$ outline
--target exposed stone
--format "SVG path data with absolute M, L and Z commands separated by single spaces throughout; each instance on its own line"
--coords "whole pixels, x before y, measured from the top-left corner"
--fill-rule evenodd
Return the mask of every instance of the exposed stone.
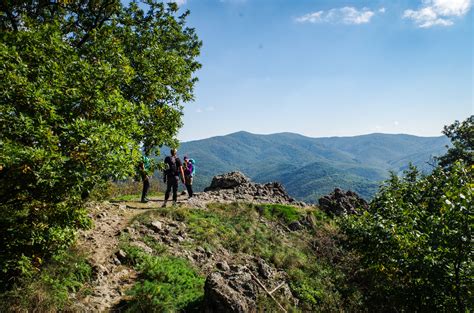
M 150 224 L 150 228 L 152 229 L 156 232 L 160 232 L 163 228 L 163 226 L 161 222 L 159 221 L 154 221 Z
M 363 211 L 368 209 L 368 203 L 354 192 L 350 191 L 345 192 L 338 188 L 336 188 L 333 192 L 323 197 L 318 200 L 320 206 L 326 213 L 336 215 L 357 214 L 361 214 Z
M 220 270 L 226 272 L 230 270 L 230 268 L 228 264 L 226 263 L 228 262 L 223 261 L 221 262 L 216 263 L 216 267 Z
M 122 262 L 126 261 L 127 255 L 124 251 L 120 249 L 115 255 L 116 255 L 117 259 L 121 262 Z
M 302 202 L 297 202 L 292 198 L 288 194 L 281 183 L 275 182 L 264 184 L 253 183 L 246 176 L 239 172 L 233 172 L 220 175 L 214 177 L 210 186 L 205 189 L 205 192 L 194 195 L 192 202 L 194 204 L 200 202 L 227 202 L 240 201 L 258 203 L 273 203 L 290 204 L 300 206 L 306 206 L 306 204 Z
M 214 177 L 209 187 L 204 190 L 208 191 L 224 189 L 229 189 L 234 188 L 243 184 L 246 183 L 250 182 L 250 179 L 246 177 L 246 176 L 239 172 L 232 172 L 220 175 Z
M 297 221 L 293 221 L 295 222 L 292 222 L 288 224 L 288 228 L 292 231 L 297 231 L 303 229 L 303 226 Z
M 205 285 L 204 307 L 204 311 L 209 313 L 214 312 L 218 313 L 222 312 L 241 313 L 252 312 L 256 310 L 256 306 L 255 302 L 258 293 L 258 289 L 250 274 L 240 271 L 235 272 L 218 272 L 212 273 L 207 277 Z

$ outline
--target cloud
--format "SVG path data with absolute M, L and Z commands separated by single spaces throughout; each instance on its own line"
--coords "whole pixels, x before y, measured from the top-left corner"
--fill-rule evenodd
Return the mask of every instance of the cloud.
M 386 12 L 386 9 L 383 7 L 379 9 L 378 12 L 383 14 L 384 13 Z
M 182 5 L 186 4 L 187 0 L 173 0 L 178 6 L 182 6 Z
M 341 8 L 337 8 L 326 11 L 319 11 L 307 14 L 296 18 L 295 21 L 299 23 L 340 23 L 350 25 L 354 25 L 369 23 L 371 19 L 375 14 L 375 12 L 365 8 L 359 10 L 353 7 L 345 7 Z M 382 13 L 384 12 L 378 11 Z
M 421 28 L 427 28 L 435 26 L 450 26 L 454 24 L 453 18 L 461 17 L 468 13 L 472 5 L 472 0 L 422 0 L 422 6 L 420 9 L 416 10 L 409 9 L 404 11 L 403 18 L 413 20 L 416 25 Z

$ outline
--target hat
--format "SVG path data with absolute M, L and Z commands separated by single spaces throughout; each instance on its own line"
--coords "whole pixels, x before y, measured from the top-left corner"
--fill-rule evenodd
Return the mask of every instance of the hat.
M 188 160 L 188 157 L 186 156 L 184 156 L 184 160 Z

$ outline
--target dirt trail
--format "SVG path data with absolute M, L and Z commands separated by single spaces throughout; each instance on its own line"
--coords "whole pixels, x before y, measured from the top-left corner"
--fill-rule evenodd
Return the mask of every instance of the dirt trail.
M 123 298 L 127 289 L 133 285 L 137 277 L 137 273 L 132 269 L 121 264 L 121 263 L 115 254 L 118 250 L 119 238 L 123 230 L 128 227 L 131 221 L 135 216 L 160 207 L 163 204 L 162 200 L 152 198 L 148 203 L 141 203 L 137 201 L 133 201 L 108 203 L 109 202 L 90 204 L 90 212 L 94 221 L 94 228 L 83 232 L 79 236 L 78 247 L 88 255 L 88 259 L 93 267 L 94 280 L 91 286 L 91 291 L 89 295 L 82 299 L 78 299 L 73 310 L 88 312 L 105 312 L 112 311 Z M 183 205 L 186 201 L 179 199 L 178 204 Z

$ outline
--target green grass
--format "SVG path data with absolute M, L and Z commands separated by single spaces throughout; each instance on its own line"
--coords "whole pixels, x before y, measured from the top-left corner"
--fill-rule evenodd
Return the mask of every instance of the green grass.
M 339 310 L 339 304 L 341 296 L 337 285 L 342 274 L 337 266 L 332 266 L 332 261 L 339 252 L 333 239 L 335 229 L 334 224 L 323 212 L 316 208 L 304 209 L 292 206 L 275 204 L 263 205 L 257 205 L 238 203 L 230 204 L 211 204 L 205 209 L 192 209 L 183 207 L 158 209 L 142 215 L 136 219 L 144 224 L 161 217 L 165 217 L 186 223 L 188 236 L 193 239 L 191 247 L 183 244 L 183 248 L 193 249 L 199 246 L 211 251 L 216 251 L 220 248 L 224 248 L 235 255 L 242 253 L 260 257 L 276 268 L 283 270 L 288 274 L 290 286 L 293 292 L 300 300 L 297 310 L 318 312 Z M 280 228 L 279 223 L 286 224 L 305 218 L 308 214 L 315 222 L 315 228 L 297 232 L 278 232 L 275 228 Z M 322 251 L 316 252 L 313 243 L 314 237 L 326 243 Z M 270 310 L 271 302 L 262 301 L 258 306 L 264 310 Z M 291 305 L 287 303 L 289 309 L 294 309 Z
M 127 243 L 128 238 L 123 237 L 121 247 L 127 254 L 128 263 L 136 269 L 140 274 L 140 280 L 128 291 L 128 295 L 132 298 L 126 305 L 126 312 L 163 312 L 198 311 L 200 307 L 204 294 L 204 286 L 205 278 L 199 275 L 197 272 L 186 260 L 169 256 L 165 254 L 166 248 L 153 242 L 152 238 L 147 238 L 146 242 L 152 246 L 154 250 L 154 255 L 148 254 L 138 247 L 132 246 Z
M 88 294 L 90 291 L 88 284 L 91 280 L 92 274 L 92 270 L 84 255 L 72 248 L 70 250 L 56 256 L 43 267 L 41 271 L 30 277 L 24 277 L 12 288 L 7 292 L 0 295 L 0 302 L 6 311 L 17 312 L 23 311 L 46 312 L 60 311 L 70 306 L 72 303 L 68 295 L 73 292 L 79 297 Z
M 140 201 L 141 199 L 141 193 L 137 194 L 126 194 L 117 196 L 111 199 L 111 201 Z M 148 198 L 153 197 L 162 197 L 165 195 L 161 192 L 154 192 L 148 194 Z

